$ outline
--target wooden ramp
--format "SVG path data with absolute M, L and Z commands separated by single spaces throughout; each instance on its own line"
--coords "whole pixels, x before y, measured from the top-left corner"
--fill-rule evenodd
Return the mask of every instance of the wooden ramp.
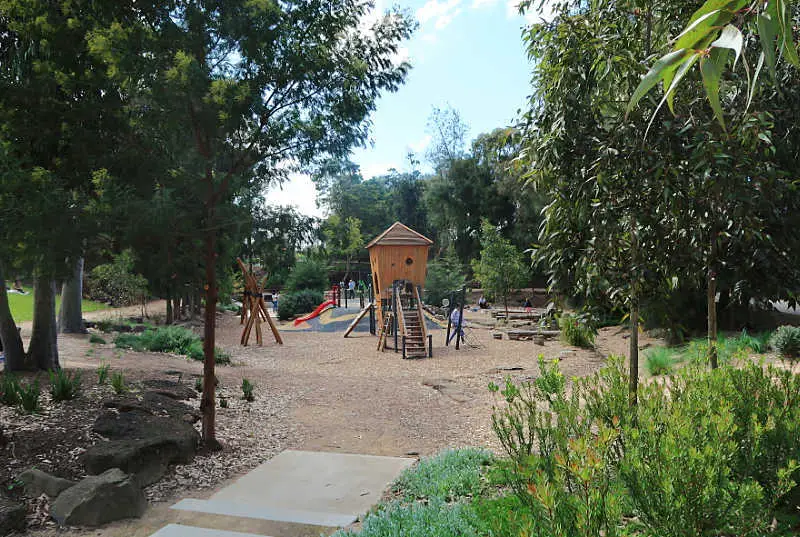
M 369 302 L 359 313 L 356 317 L 350 324 L 346 330 L 343 337 L 346 338 L 351 334 L 358 324 L 367 314 L 373 306 L 373 302 Z

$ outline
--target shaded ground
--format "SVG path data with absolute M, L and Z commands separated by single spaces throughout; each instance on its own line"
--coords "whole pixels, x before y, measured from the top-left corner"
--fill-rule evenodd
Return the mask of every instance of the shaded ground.
M 217 343 L 232 355 L 233 366 L 217 368 L 221 392 L 231 407 L 218 409 L 219 437 L 227 449 L 222 453 L 200 456 L 190 465 L 176 467 L 164 481 L 147 489 L 150 502 L 172 501 L 189 491 L 196 497 L 210 492 L 229 479 L 244 472 L 286 448 L 380 455 L 429 455 L 449 446 L 483 446 L 497 449 L 490 418 L 495 398 L 487 389 L 488 382 L 500 382 L 508 375 L 517 382 L 538 376 L 537 355 L 553 359 L 558 358 L 567 377 L 589 375 L 603 365 L 605 353 L 625 353 L 628 342 L 618 328 L 603 329 L 598 338 L 598 351 L 567 348 L 554 339 L 540 346 L 528 341 L 494 340 L 489 329 L 473 327 L 472 336 L 483 348 L 444 347 L 444 331 L 435 331 L 433 359 L 404 360 L 394 352 L 377 353 L 375 337 L 362 332 L 344 340 L 340 333 L 283 331 L 285 344 L 279 347 L 267 336 L 263 347 L 240 347 L 239 342 L 241 328 L 238 316 L 227 313 L 219 317 Z M 62 366 L 83 371 L 86 383 L 94 383 L 96 367 L 106 361 L 113 371 L 121 371 L 130 382 L 153 378 L 179 379 L 193 386 L 203 365 L 177 356 L 116 350 L 112 344 L 90 344 L 87 336 L 62 336 L 59 340 Z M 16 444 L 34 442 L 22 429 L 42 419 L 52 424 L 77 420 L 80 424 L 65 426 L 72 439 L 57 435 L 35 447 L 31 444 L 26 457 L 19 457 L 13 465 L 14 472 L 46 457 L 55 473 L 77 478 L 82 470 L 73 455 L 95 440 L 87 432 L 93 418 L 94 388 L 90 387 L 82 400 L 63 407 L 51 407 L 41 417 L 10 416 L 17 411 L 5 409 L 1 415 Z M 91 535 L 142 535 L 171 516 L 164 503 L 150 509 L 141 521 L 114 524 Z M 244 377 L 256 384 L 256 402 L 249 404 L 241 400 L 240 385 Z M 55 529 L 40 529 L 37 534 L 50 535 Z M 3 476 L 4 485 L 9 484 L 10 471 Z M 642 346 L 651 343 L 644 337 Z

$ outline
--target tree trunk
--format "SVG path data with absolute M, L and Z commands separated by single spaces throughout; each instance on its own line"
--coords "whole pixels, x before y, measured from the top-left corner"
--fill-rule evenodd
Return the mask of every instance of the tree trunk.
M 504 294 L 504 301 L 505 315 L 506 323 L 509 323 L 510 319 L 509 317 L 508 300 L 508 296 Z
M 716 290 L 717 284 L 715 272 L 709 268 L 708 275 L 707 297 L 708 319 L 708 359 L 712 369 L 716 369 L 718 365 L 717 340 L 717 319 L 716 296 Z
M 62 288 L 62 297 L 58 321 L 58 331 L 61 333 L 86 333 L 82 317 L 82 283 L 84 264 L 84 258 L 78 257 L 73 263 L 73 273 L 71 277 L 64 281 Z
M 47 370 L 55 370 L 60 368 L 57 345 L 57 337 L 55 307 L 56 285 L 53 279 L 37 274 L 34 279 L 34 314 L 32 334 L 28 354 L 31 361 L 38 369 Z
M 638 403 L 638 386 L 639 364 L 639 348 L 638 343 L 639 321 L 639 305 L 638 298 L 635 294 L 631 297 L 630 318 L 629 359 L 629 400 L 631 405 L 634 406 Z
M 171 290 L 168 290 L 166 300 L 166 310 L 165 325 L 169 325 L 173 324 L 174 320 L 173 313 L 172 294 Z
M 181 321 L 181 312 L 180 297 L 176 295 L 173 299 L 173 318 L 174 322 Z
M 202 422 L 202 435 L 205 446 L 209 449 L 217 449 L 221 447 L 216 439 L 215 428 L 215 335 L 216 309 L 218 294 L 216 275 L 216 232 L 213 228 L 213 218 L 208 218 L 208 225 L 209 229 L 206 233 L 205 241 L 205 251 L 206 293 L 203 348 L 204 352 L 204 365 L 203 390 L 201 402 Z
M 1 265 L 0 268 L 0 340 L 5 358 L 5 370 L 10 372 L 14 371 L 31 370 L 33 367 L 25 354 L 22 341 L 11 312 L 6 288 Z

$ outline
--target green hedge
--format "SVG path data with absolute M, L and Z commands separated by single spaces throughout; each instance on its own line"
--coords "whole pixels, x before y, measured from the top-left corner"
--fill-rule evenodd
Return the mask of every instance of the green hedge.
M 311 312 L 324 301 L 324 295 L 322 291 L 305 290 L 280 295 L 279 299 L 278 316 L 279 320 L 289 320 L 295 316 Z

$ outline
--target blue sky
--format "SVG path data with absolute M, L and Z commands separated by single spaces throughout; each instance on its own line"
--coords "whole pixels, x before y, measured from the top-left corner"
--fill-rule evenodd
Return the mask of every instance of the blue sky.
M 521 37 L 522 28 L 527 22 L 516 10 L 516 0 L 406 0 L 398 5 L 410 11 L 419 22 L 419 27 L 411 39 L 402 46 L 400 56 L 409 60 L 413 65 L 405 84 L 395 93 L 382 95 L 372 116 L 371 145 L 353 151 L 352 160 L 359 165 L 365 178 L 384 174 L 391 168 L 405 170 L 409 168 L 406 156 L 410 150 L 417 153 L 425 169 L 424 156 L 430 137 L 427 131 L 427 122 L 433 108 L 449 106 L 457 110 L 469 128 L 468 139 L 472 139 L 481 133 L 513 123 L 519 109 L 525 105 L 530 89 L 530 70 Z M 306 214 L 323 215 L 315 204 L 315 190 L 309 178 L 297 175 L 281 188 L 267 194 L 268 204 L 293 205 Z M 388 6 L 385 1 L 378 0 L 375 8 L 381 12 Z

